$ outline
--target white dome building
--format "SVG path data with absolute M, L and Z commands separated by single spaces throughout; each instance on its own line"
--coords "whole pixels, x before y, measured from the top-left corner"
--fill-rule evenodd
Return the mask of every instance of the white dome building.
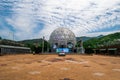
M 74 48 L 76 43 L 76 38 L 73 32 L 67 28 L 65 28 L 61 27 L 56 29 L 51 33 L 49 41 L 51 45 L 54 49 L 57 48 Z

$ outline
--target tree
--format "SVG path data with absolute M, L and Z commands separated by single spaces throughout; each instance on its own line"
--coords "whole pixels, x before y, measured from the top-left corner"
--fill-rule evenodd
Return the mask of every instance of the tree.
M 0 37 L 0 41 L 2 39 L 1 35 Z

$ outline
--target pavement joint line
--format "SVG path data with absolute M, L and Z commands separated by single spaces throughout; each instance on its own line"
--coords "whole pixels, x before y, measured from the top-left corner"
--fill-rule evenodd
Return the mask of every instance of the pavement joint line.
M 93 74 L 93 75 L 97 76 L 101 76 L 99 77 L 106 75 L 104 73 L 100 72 L 96 72 L 94 73 Z
M 33 75 L 42 73 L 38 71 L 32 71 L 28 72 L 28 73 Z
M 120 69 L 113 69 L 111 70 L 116 71 L 120 72 Z

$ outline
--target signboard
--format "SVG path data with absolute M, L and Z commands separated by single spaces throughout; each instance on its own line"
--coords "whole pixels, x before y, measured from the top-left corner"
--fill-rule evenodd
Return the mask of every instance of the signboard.
M 57 48 L 56 51 L 58 53 L 63 52 L 68 53 L 69 51 L 69 49 L 67 48 Z

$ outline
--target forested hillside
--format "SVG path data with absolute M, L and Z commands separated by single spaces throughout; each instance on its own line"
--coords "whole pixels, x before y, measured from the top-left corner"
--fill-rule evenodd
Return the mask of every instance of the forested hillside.
M 98 38 L 93 38 L 88 40 L 84 42 L 84 47 L 87 48 L 88 47 L 93 48 L 97 48 L 103 46 L 107 46 L 116 44 L 120 44 L 120 32 L 116 32 L 118 33 L 111 34 Z

